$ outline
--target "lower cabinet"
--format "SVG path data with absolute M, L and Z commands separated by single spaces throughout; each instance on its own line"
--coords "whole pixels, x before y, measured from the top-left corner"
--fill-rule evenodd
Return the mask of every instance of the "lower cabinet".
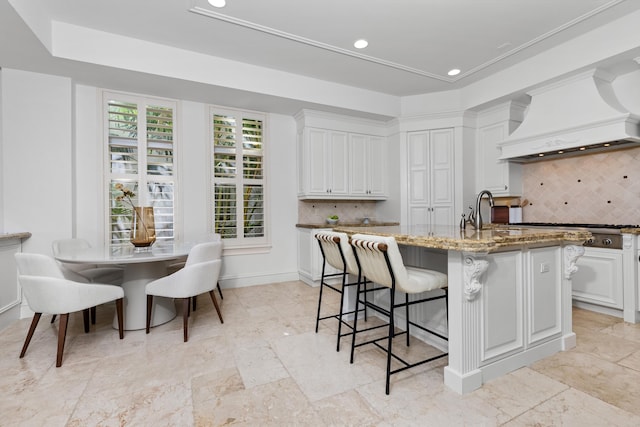
M 21 251 L 21 239 L 7 239 L 5 240 L 0 240 L 0 330 L 7 326 L 11 322 L 19 318 L 20 305 L 21 301 L 21 293 L 17 277 L 17 271 L 14 254 Z
M 572 278 L 572 294 L 573 300 L 616 309 L 623 309 L 624 302 L 623 297 L 623 255 L 622 250 L 585 247 L 585 253 L 576 263 L 578 270 Z
M 531 249 L 527 251 L 508 252 L 492 254 L 487 257 L 488 265 L 482 291 L 482 339 L 480 365 L 491 363 L 513 353 L 518 353 L 559 336 L 562 332 L 562 318 L 561 314 L 562 294 L 560 249 L 556 247 Z
M 298 228 L 298 267 L 300 279 L 301 280 L 311 286 L 319 286 L 321 280 L 323 259 L 318 242 L 314 237 L 318 232 L 325 231 L 330 231 L 330 229 L 306 228 Z M 337 273 L 338 271 L 330 266 L 327 266 L 327 274 Z

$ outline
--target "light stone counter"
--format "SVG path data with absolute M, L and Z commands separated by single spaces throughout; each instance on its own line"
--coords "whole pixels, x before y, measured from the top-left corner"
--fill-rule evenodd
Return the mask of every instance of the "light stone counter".
M 32 236 L 30 232 L 3 232 L 5 233 L 0 233 L 0 241 L 18 239 L 26 239 Z
M 333 228 L 337 231 L 344 232 L 350 235 L 360 233 L 393 236 L 399 244 L 411 246 L 457 251 L 490 253 L 507 248 L 515 248 L 530 245 L 558 245 L 564 242 L 575 242 L 580 244 L 592 237 L 590 232 L 584 231 L 573 231 L 511 227 L 483 229 L 478 232 L 470 228 L 461 231 L 458 226 L 435 225 L 431 226 L 370 226 L 364 227 L 344 225 L 339 225 Z
M 344 225 L 333 228 L 351 235 L 358 233 L 394 236 L 402 248 L 404 262 L 417 267 L 435 269 L 448 275 L 448 304 L 446 313 L 441 302 L 433 301 L 422 307 L 415 307 L 411 320 L 428 325 L 449 337 L 448 342 L 435 339 L 427 335 L 418 337 L 441 349 L 448 349 L 448 365 L 444 370 L 444 383 L 458 393 L 467 393 L 481 387 L 483 383 L 558 352 L 575 347 L 576 337 L 572 329 L 572 306 L 571 277 L 577 270 L 576 261 L 584 253 L 583 242 L 592 236 L 590 232 L 491 226 L 478 232 L 472 229 L 462 230 L 452 226 L 421 226 L 353 227 Z M 404 313 L 396 313 L 398 324 L 402 326 Z M 346 310 L 354 309 L 350 303 Z

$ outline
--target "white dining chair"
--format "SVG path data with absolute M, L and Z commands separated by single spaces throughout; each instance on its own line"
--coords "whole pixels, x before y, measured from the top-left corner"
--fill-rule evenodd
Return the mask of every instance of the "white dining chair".
M 73 312 L 84 311 L 85 331 L 88 325 L 88 310 L 92 307 L 115 300 L 120 340 L 124 338 L 123 321 L 123 303 L 124 293 L 121 287 L 107 284 L 92 284 L 75 282 L 65 278 L 57 263 L 52 257 L 40 254 L 16 253 L 15 257 L 18 269 L 18 279 L 29 307 L 35 313 L 20 355 L 20 359 L 24 357 L 40 318 L 43 313 L 52 314 L 60 314 L 56 363 L 56 367 L 61 367 L 69 316 Z
M 68 263 L 58 262 L 65 278 L 76 282 L 93 283 L 120 285 L 123 280 L 123 276 L 124 268 L 115 266 L 103 267 L 95 264 L 73 263 Z M 76 251 L 88 250 L 92 247 L 89 242 L 83 239 L 76 238 L 54 240 L 52 243 L 52 250 L 55 257 L 65 253 L 72 253 Z M 92 324 L 96 324 L 96 308 L 92 307 L 90 311 Z M 56 315 L 52 316 L 51 323 L 55 321 Z
M 184 267 L 170 275 L 158 279 L 147 284 L 145 290 L 147 297 L 147 312 L 146 333 L 150 333 L 150 326 L 153 308 L 153 296 L 182 299 L 184 342 L 188 342 L 188 319 L 190 314 L 191 298 L 208 291 L 221 323 L 224 323 L 223 318 L 214 291 L 219 275 L 221 267 L 219 256 L 223 242 L 218 241 L 197 244 L 190 251 Z
M 73 263 L 60 263 L 62 267 L 63 272 L 68 279 L 76 281 L 87 281 L 90 283 L 97 283 L 120 284 L 122 283 L 124 269 L 121 267 L 102 267 L 95 264 Z M 64 253 L 72 253 L 76 251 L 88 250 L 92 247 L 89 242 L 83 239 L 77 238 L 71 238 L 69 239 L 62 239 L 53 241 L 52 246 L 54 257 Z
M 172 262 L 167 265 L 167 270 L 168 274 L 172 274 L 177 271 L 184 267 L 186 260 L 185 259 L 181 260 Z M 213 233 L 208 235 L 207 241 L 214 242 L 219 242 L 223 243 L 220 233 Z M 195 311 L 197 307 L 197 295 L 192 298 L 192 310 Z M 218 280 L 216 286 L 221 299 L 224 299 L 224 297 Z M 222 255 L 224 244 L 219 247 L 219 252 L 216 259 L 222 259 Z
M 448 298 L 447 288 L 448 279 L 446 274 L 432 270 L 405 266 L 396 241 L 394 237 L 356 234 L 351 237 L 351 242 L 357 262 L 363 275 L 373 283 L 389 288 L 389 304 L 384 306 L 374 301 L 361 301 L 362 286 L 358 286 L 356 302 L 356 311 L 360 304 L 364 304 L 388 318 L 388 331 L 386 336 L 370 338 L 368 334 L 364 342 L 356 343 L 356 336 L 361 333 L 372 329 L 358 330 L 357 316 L 354 320 L 354 332 L 352 338 L 351 357 L 350 362 L 354 362 L 354 351 L 356 347 L 372 344 L 386 352 L 387 357 L 385 394 L 389 395 L 391 375 L 434 360 L 447 356 L 448 353 L 442 353 L 419 361 L 409 362 L 393 352 L 393 338 L 399 335 L 406 334 L 406 346 L 410 346 L 410 327 L 414 326 L 439 338 L 448 341 L 447 337 L 432 329 L 427 328 L 410 320 L 410 306 L 444 298 L 446 313 Z M 405 331 L 397 332 L 395 328 L 395 311 L 399 308 L 404 308 L 405 322 Z M 392 358 L 403 365 L 399 368 L 391 370 L 391 362 Z M 405 297 L 403 302 L 396 302 L 396 291 L 403 293 Z M 409 294 L 417 295 L 414 300 L 409 301 Z M 386 347 L 379 342 L 384 340 L 388 341 Z

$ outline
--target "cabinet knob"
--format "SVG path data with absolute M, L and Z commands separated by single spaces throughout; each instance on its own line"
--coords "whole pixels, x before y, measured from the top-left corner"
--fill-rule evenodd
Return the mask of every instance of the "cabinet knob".
M 504 190 L 507 190 L 508 188 L 508 187 L 505 183 Z

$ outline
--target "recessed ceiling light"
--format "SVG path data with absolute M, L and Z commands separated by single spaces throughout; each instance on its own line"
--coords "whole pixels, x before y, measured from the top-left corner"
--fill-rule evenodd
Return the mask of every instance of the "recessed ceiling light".
M 538 156 L 540 157 L 544 157 L 545 154 L 543 153 L 539 153 Z
M 586 150 L 586 147 L 581 147 L 578 149 L 582 151 Z
M 448 73 L 449 76 L 454 76 L 458 75 L 461 71 L 460 69 L 451 69 Z
M 607 147 L 608 147 L 612 144 L 609 143 L 606 143 L 602 146 Z
M 220 8 L 224 7 L 226 5 L 226 1 L 224 0 L 208 0 L 208 3 L 212 6 Z
M 359 39 L 354 43 L 354 47 L 358 49 L 363 49 L 367 47 L 368 45 L 368 41 L 364 39 Z

